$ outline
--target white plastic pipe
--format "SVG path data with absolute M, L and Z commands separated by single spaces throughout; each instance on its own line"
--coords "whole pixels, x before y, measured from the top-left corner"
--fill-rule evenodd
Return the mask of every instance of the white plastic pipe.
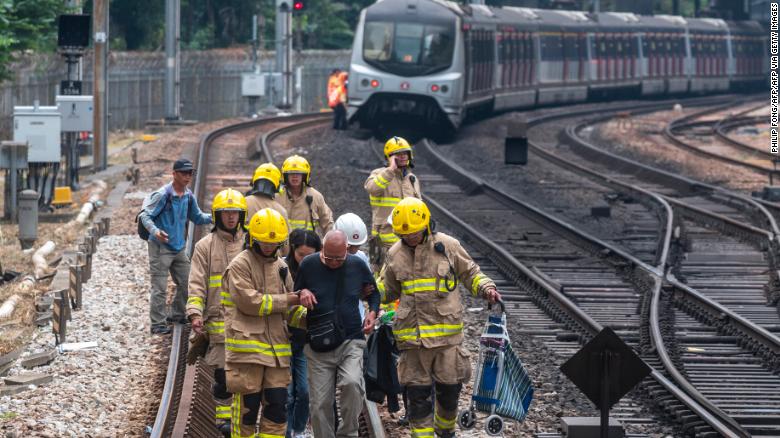
M 48 263 L 45 258 L 52 253 L 57 245 L 52 241 L 47 241 L 44 245 L 39 248 L 33 255 L 32 260 L 34 267 L 34 273 L 36 279 L 40 278 L 47 274 L 48 270 Z
M 31 289 L 35 284 L 35 279 L 32 275 L 28 275 L 24 277 L 20 283 L 19 289 L 22 291 L 27 291 Z
M 101 198 L 101 196 L 106 190 L 108 186 L 103 180 L 94 180 L 89 200 L 85 203 L 75 221 L 80 224 L 84 224 L 88 220 Z
M 18 302 L 21 299 L 19 295 L 14 294 L 4 302 L 0 308 L 0 319 L 6 319 L 10 317 L 13 313 Z
M 89 217 L 94 209 L 94 203 L 90 201 L 84 204 L 79 214 L 75 220 L 80 224 L 84 224 Z

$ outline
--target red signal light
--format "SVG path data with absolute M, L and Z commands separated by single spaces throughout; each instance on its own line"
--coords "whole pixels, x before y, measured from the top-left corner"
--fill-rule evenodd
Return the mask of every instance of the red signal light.
M 305 5 L 303 1 L 297 1 L 293 2 L 293 10 L 297 12 L 299 12 L 305 9 Z
M 439 86 L 435 84 L 431 85 L 431 91 L 434 92 L 438 92 L 439 90 Z
M 371 81 L 371 87 L 376 88 L 379 86 L 379 81 L 375 79 L 374 79 L 372 80 Z

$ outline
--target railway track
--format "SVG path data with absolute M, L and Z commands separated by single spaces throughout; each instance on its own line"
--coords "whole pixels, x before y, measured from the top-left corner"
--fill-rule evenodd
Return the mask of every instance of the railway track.
M 704 223 L 708 228 L 717 222 L 726 235 L 730 232 L 749 242 L 747 235 L 751 233 L 758 242 L 771 245 L 773 233 L 700 208 L 696 209 L 667 196 L 646 192 L 644 203 L 666 203 L 668 213 L 674 232 L 665 235 L 657 267 L 645 265 L 641 269 L 658 283 L 647 280 L 645 284 L 660 285 L 657 290 L 635 289 L 635 296 L 652 296 L 649 319 L 652 345 L 661 353 L 659 358 L 645 358 L 650 363 L 672 375 L 678 374 L 677 384 L 696 393 L 693 387 L 700 388 L 701 401 L 710 413 L 717 413 L 731 431 L 717 431 L 728 436 L 777 433 L 780 428 L 772 414 L 778 410 L 777 401 L 755 400 L 753 388 L 766 388 L 769 394 L 779 388 L 777 355 L 779 343 L 777 336 L 767 330 L 776 331 L 777 314 L 765 306 L 765 300 L 754 297 L 742 304 L 740 315 L 725 307 L 735 303 L 722 299 L 719 304 L 711 296 L 723 291 L 716 288 L 702 293 L 681 282 L 672 275 L 664 276 L 665 267 L 675 264 L 674 258 L 664 260 L 670 252 L 680 252 L 671 235 L 679 236 L 679 224 L 683 216 L 691 228 L 693 223 Z M 633 315 L 630 310 L 647 304 L 633 296 L 627 285 L 605 275 L 609 270 L 576 271 L 567 262 L 558 267 L 547 263 L 539 272 L 553 272 L 547 275 L 560 290 L 569 292 L 586 310 L 591 303 L 598 303 L 593 318 L 599 323 L 607 319 L 631 343 L 634 337 L 642 340 L 641 329 L 638 334 L 626 332 L 624 328 L 634 326 L 635 318 L 649 317 L 643 314 Z M 510 228 L 500 233 L 510 236 L 516 219 L 510 212 L 488 207 L 472 195 L 463 201 L 462 194 L 457 204 L 444 202 L 438 210 L 443 213 L 457 206 L 469 205 L 468 211 L 458 215 L 468 221 L 486 222 L 478 218 L 492 217 L 494 210 L 502 225 Z M 766 261 L 754 247 L 740 247 L 742 241 L 701 242 L 697 243 L 706 250 L 716 250 L 722 255 L 723 247 L 731 247 L 732 253 L 725 253 L 730 259 L 742 257 L 746 263 L 736 269 L 766 268 Z M 451 181 L 460 181 L 467 193 L 491 193 L 495 199 L 505 197 L 456 166 L 449 163 L 445 165 Z M 643 189 L 639 186 L 621 183 L 613 174 L 589 170 L 583 173 L 632 196 L 641 196 Z M 447 199 L 451 190 L 445 188 L 441 196 L 429 183 L 427 192 L 430 197 Z M 679 271 L 697 274 L 696 259 L 692 257 Z M 746 277 L 745 285 L 736 285 L 756 293 L 755 284 L 750 277 Z M 639 261 L 625 257 L 617 266 L 636 266 Z M 669 315 L 668 306 L 674 306 L 674 316 L 682 322 L 677 326 Z M 695 255 L 707 263 L 707 252 L 693 251 Z M 737 318 L 733 327 L 725 328 L 722 321 Z M 734 373 L 742 381 L 724 380 L 729 373 Z M 616 254 L 616 250 L 605 245 L 601 253 Z M 727 312 L 729 316 L 719 320 L 716 309 Z M 608 285 L 597 291 L 586 289 L 594 285 Z M 660 347 L 665 341 L 670 346 L 664 354 Z M 740 272 L 719 280 L 732 281 Z M 744 346 L 752 343 L 763 345 L 754 349 Z M 772 222 L 771 217 L 764 214 L 762 221 Z M 513 256 L 518 245 L 511 245 Z M 753 321 L 766 325 L 763 330 Z M 472 204 L 481 206 L 471 211 Z M 416 171 L 425 180 L 419 167 Z M 571 232 L 570 228 L 564 227 L 563 232 Z M 554 243 L 554 248 L 566 248 Z M 590 278 L 598 280 L 588 285 Z M 611 298 L 617 305 L 609 305 Z M 747 216 L 733 214 L 743 219 Z M 704 287 L 713 285 L 697 284 Z
M 769 318 L 764 329 L 753 323 L 760 313 L 735 313 L 726 299 L 719 303 L 692 287 L 700 270 L 716 267 L 707 259 L 717 245 L 729 245 L 746 263 L 742 268 L 758 276 L 764 260 L 754 246 L 743 247 L 747 238 L 713 243 L 706 241 L 708 228 L 685 227 L 694 238 L 694 257 L 675 266 L 681 227 L 687 225 L 681 217 L 688 217 L 691 224 L 704 222 L 700 216 L 719 222 L 721 227 L 773 243 L 774 217 L 762 203 L 695 182 L 686 188 L 686 193 L 698 193 L 709 201 L 708 208 L 730 208 L 731 217 L 716 218 L 707 208 L 696 209 L 669 196 L 673 187 L 683 183 L 666 175 L 649 188 L 644 180 L 634 179 L 632 185 L 609 173 L 598 183 L 634 197 L 639 201 L 634 213 L 643 225 L 624 234 L 622 248 L 588 235 L 490 186 L 439 155 L 434 146 L 424 141 L 419 149 L 428 163 L 415 169 L 425 187 L 427 200 L 449 229 L 453 229 L 479 253 L 474 255 L 487 273 L 496 279 L 507 298 L 509 315 L 525 322 L 522 329 L 543 339 L 555 351 L 566 357 L 607 324 L 620 334 L 655 370 L 642 385 L 642 393 L 676 421 L 687 434 L 699 436 L 746 436 L 757 433 L 780 433 L 780 427 L 768 413 L 779 410 L 777 398 L 744 391 L 745 387 L 777 392 L 780 345 Z M 212 436 L 213 410 L 210 394 L 210 372 L 202 367 L 184 367 L 174 360 L 175 352 L 186 352 L 186 328 L 176 326 L 165 394 L 155 428 L 159 436 Z M 201 144 L 196 194 L 201 200 L 206 187 L 239 186 L 249 173 L 240 168 L 211 178 L 199 165 L 206 162 L 220 163 L 204 153 L 216 139 L 241 128 L 209 134 Z M 319 124 L 310 115 L 284 121 L 253 121 L 249 124 L 267 124 L 264 134 L 246 146 L 248 152 L 272 155 L 270 145 L 276 138 L 303 128 L 294 122 L 310 127 Z M 625 398 L 612 414 L 636 425 L 656 420 L 636 417 L 645 401 Z M 743 392 L 725 377 L 736 372 L 742 380 Z M 371 418 L 362 417 L 363 436 L 370 436 Z M 673 266 L 685 283 L 664 271 Z M 470 223 L 484 224 L 480 234 Z M 745 286 L 755 292 L 759 280 Z M 449 212 L 457 207 L 463 212 L 456 216 Z M 544 149 L 531 143 L 534 154 Z
M 703 157 L 717 160 L 734 165 L 746 168 L 758 173 L 767 175 L 772 179 L 777 176 L 776 165 L 776 156 L 765 150 L 729 138 L 724 131 L 732 127 L 764 121 L 757 117 L 742 117 L 767 104 L 755 105 L 736 114 L 719 119 L 706 119 L 708 117 L 733 107 L 734 102 L 728 102 L 723 105 L 705 109 L 697 112 L 674 120 L 665 127 L 663 133 L 665 138 L 677 146 Z M 750 101 L 746 100 L 743 104 Z
M 198 147 L 196 164 L 197 168 L 193 191 L 203 209 L 209 209 L 212 196 L 225 187 L 243 188 L 249 186 L 250 177 L 258 162 L 256 158 L 268 150 L 263 139 L 271 139 L 293 126 L 298 127 L 316 125 L 330 120 L 329 114 L 314 113 L 247 121 L 217 129 L 204 136 Z M 151 433 L 151 437 L 219 437 L 214 426 L 214 415 L 215 405 L 210 392 L 213 381 L 213 370 L 199 362 L 194 365 L 186 365 L 189 330 L 188 326 L 176 325 L 173 332 L 170 357 L 159 410 Z M 385 436 L 377 417 L 369 408 L 363 422 L 363 436 L 372 438 Z M 187 250 L 190 255 L 194 244 L 200 237 L 201 230 L 191 225 L 188 234 Z

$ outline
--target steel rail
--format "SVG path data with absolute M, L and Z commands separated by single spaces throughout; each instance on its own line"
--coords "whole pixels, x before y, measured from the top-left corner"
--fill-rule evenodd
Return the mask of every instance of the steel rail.
M 150 436 L 156 438 L 171 436 L 175 437 L 184 436 L 189 418 L 189 409 L 194 399 L 194 385 L 184 385 L 185 375 L 190 379 L 195 376 L 194 367 L 186 365 L 187 338 L 190 331 L 180 324 L 175 324 L 172 335 L 171 348 L 164 387 L 153 427 Z M 237 123 L 212 130 L 201 137 L 196 152 L 196 169 L 195 180 L 193 184 L 193 194 L 202 206 L 206 190 L 206 183 L 209 170 L 207 156 L 210 147 L 216 139 L 229 133 L 246 129 L 252 129 L 265 124 L 292 121 L 313 116 L 320 113 L 307 113 L 296 115 L 254 119 Z M 188 227 L 186 250 L 187 256 L 191 257 L 194 245 L 198 238 L 196 234 L 198 230 L 193 224 L 189 222 Z M 181 393 L 177 393 L 177 388 L 180 388 Z
M 697 118 L 720 111 L 721 111 L 735 104 L 731 102 L 720 106 L 703 110 L 692 114 L 681 117 L 670 122 L 664 127 L 663 134 L 669 141 L 682 148 L 690 152 L 703 157 L 717 160 L 729 164 L 747 168 L 756 172 L 768 175 L 773 175 L 777 173 L 774 169 L 733 158 L 726 155 L 718 154 L 696 146 L 682 139 L 675 133 L 684 127 L 699 124 L 699 122 L 690 123 Z M 762 152 L 754 148 L 748 148 L 750 152 L 759 155 L 764 155 Z
M 766 122 L 766 118 L 758 116 L 746 116 L 749 114 L 765 106 L 765 102 L 757 105 L 718 121 L 713 128 L 714 134 L 721 140 L 731 145 L 746 151 L 758 152 L 770 159 L 778 159 L 777 155 L 772 153 L 767 150 L 763 150 L 753 147 L 746 143 L 737 140 L 727 135 L 727 131 L 734 129 L 739 126 L 752 125 Z
M 552 300 L 566 314 L 591 338 L 603 329 L 601 325 L 543 277 L 527 267 L 502 247 L 493 242 L 449 211 L 430 196 L 423 194 L 426 203 L 436 212 L 488 249 L 486 256 L 515 281 L 523 289 L 533 288 L 541 292 L 544 297 Z M 657 274 L 655 268 L 644 263 L 607 243 L 585 233 L 549 214 L 488 186 L 477 177 L 471 175 L 434 151 L 426 140 L 418 144 L 418 152 L 430 158 L 438 157 L 436 166 L 440 169 L 450 168 L 451 173 L 444 175 L 449 179 L 472 193 L 480 191 L 496 195 L 532 216 L 538 216 L 535 221 L 544 218 L 549 221 L 543 225 L 548 228 L 552 224 L 556 231 L 565 235 L 574 234 L 583 240 L 598 246 L 589 250 L 601 249 L 600 254 L 616 254 L 623 257 L 635 266 Z M 699 402 L 653 368 L 652 377 L 662 386 L 720 434 L 731 437 L 748 436 L 735 434 L 732 427 L 714 415 Z
M 281 136 L 300 130 L 307 129 L 320 124 L 329 123 L 331 116 L 326 113 L 326 117 L 312 117 L 311 120 L 305 120 L 299 123 L 278 128 L 257 136 L 255 144 L 255 150 L 264 156 L 266 160 L 273 161 L 273 154 L 271 144 L 274 140 Z M 368 428 L 369 438 L 385 438 L 384 429 L 376 403 L 368 400 L 364 397 L 364 406 L 363 411 Z

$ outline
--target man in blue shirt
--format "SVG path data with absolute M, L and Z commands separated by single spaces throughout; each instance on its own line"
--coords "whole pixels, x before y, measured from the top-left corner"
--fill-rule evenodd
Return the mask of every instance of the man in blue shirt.
M 194 169 L 191 160 L 179 159 L 173 165 L 173 181 L 152 193 L 144 200 L 143 209 L 139 218 L 149 233 L 148 250 L 152 285 L 150 303 L 151 333 L 156 334 L 167 334 L 171 331 L 165 322 L 186 323 L 185 308 L 188 291 L 187 287 L 190 268 L 190 261 L 185 252 L 187 223 L 191 221 L 198 225 L 208 224 L 212 222 L 211 215 L 201 211 L 193 194 L 188 188 L 193 178 Z M 166 301 L 167 281 L 169 271 L 177 287 L 169 315 L 166 319 Z

